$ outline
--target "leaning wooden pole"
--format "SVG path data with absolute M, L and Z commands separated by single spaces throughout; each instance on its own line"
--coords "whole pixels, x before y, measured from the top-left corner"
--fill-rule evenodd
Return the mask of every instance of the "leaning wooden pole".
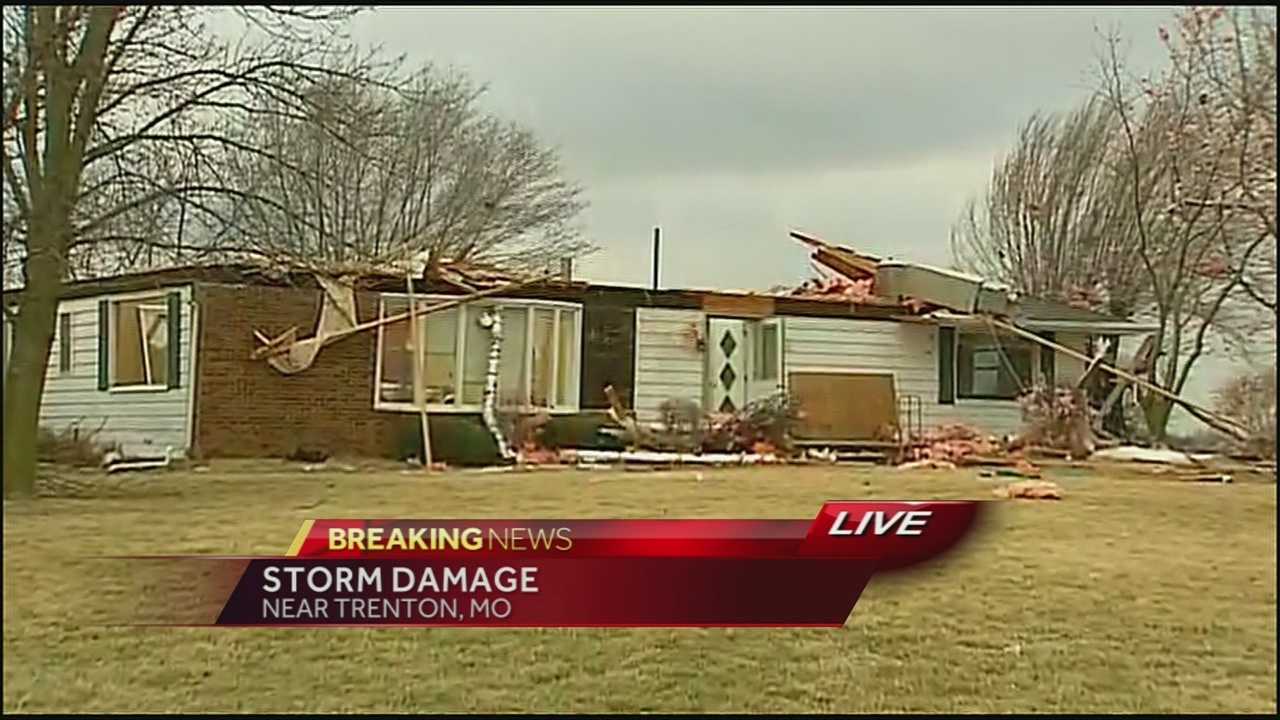
M 1103 362 L 1097 362 L 1097 368 L 1131 382 L 1165 398 L 1181 406 L 1195 417 L 1214 429 L 1241 440 L 1248 440 L 1249 434 L 1247 430 L 1231 419 L 1209 411 L 1194 404 L 1169 391 L 1138 376 Z M 1026 339 L 1087 363 L 1092 363 L 1094 359 L 1080 352 L 1046 339 L 1012 324 L 988 316 L 987 320 L 994 325 Z
M 433 470 L 433 461 L 429 430 L 429 421 L 423 384 L 423 376 L 425 372 L 425 353 L 423 347 L 426 341 L 425 327 L 420 333 L 417 323 L 417 315 L 416 300 L 413 288 L 413 279 L 411 274 L 406 277 L 407 291 L 410 305 L 409 312 L 410 333 L 414 351 L 413 374 L 413 391 L 415 403 L 419 407 L 423 445 L 424 467 L 429 475 Z

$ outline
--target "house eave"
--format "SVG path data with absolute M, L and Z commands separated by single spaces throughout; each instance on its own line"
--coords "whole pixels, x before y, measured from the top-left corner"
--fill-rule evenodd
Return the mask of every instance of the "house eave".
M 1158 327 L 1149 323 L 1142 323 L 1120 320 L 1105 321 L 1055 320 L 1042 320 L 1003 318 L 1007 322 L 1011 321 L 1018 326 L 1031 331 L 1049 331 L 1097 334 L 1132 335 L 1155 331 Z M 987 317 L 979 314 L 965 314 L 943 311 L 935 311 L 927 316 L 928 321 L 943 325 L 948 325 L 965 328 L 987 328 Z
M 1019 320 L 1016 324 L 1030 330 L 1072 332 L 1099 334 L 1133 335 L 1156 331 L 1159 326 L 1149 323 L 1138 323 L 1126 321 L 1070 321 L 1040 320 Z

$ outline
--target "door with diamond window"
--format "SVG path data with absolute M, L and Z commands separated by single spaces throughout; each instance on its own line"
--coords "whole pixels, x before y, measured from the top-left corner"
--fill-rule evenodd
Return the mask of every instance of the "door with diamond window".
M 706 410 L 710 412 L 732 412 L 741 408 L 747 403 L 747 387 L 749 379 L 746 360 L 751 352 L 744 335 L 746 323 L 743 319 L 721 318 L 708 318 L 707 357 L 708 363 L 706 376 L 708 388 Z

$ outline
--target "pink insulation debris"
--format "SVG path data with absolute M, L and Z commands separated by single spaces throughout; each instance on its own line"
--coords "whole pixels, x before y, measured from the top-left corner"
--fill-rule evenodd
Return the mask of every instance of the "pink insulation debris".
M 809 298 L 826 300 L 837 299 L 855 303 L 866 303 L 874 300 L 873 278 L 855 280 L 838 276 L 809 279 L 790 293 L 793 297 Z

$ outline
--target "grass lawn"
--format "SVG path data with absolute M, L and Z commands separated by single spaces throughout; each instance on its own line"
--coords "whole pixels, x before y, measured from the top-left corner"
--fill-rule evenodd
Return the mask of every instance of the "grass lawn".
M 136 486 L 111 497 L 9 502 L 4 515 L 4 711 L 637 711 L 1276 712 L 1276 489 L 1274 481 L 1219 485 L 1079 472 L 1050 474 L 1067 492 L 1064 501 L 1002 501 L 979 536 L 945 560 L 909 574 L 874 578 L 843 630 L 353 630 L 109 629 L 87 625 L 79 609 L 92 602 L 95 554 L 282 554 L 307 517 L 812 517 L 824 499 L 990 498 L 992 483 L 972 471 L 907 473 L 881 468 L 816 467 L 654 472 L 452 473 L 431 478 L 394 471 L 305 473 L 278 461 L 214 466 L 211 471 L 140 474 Z

